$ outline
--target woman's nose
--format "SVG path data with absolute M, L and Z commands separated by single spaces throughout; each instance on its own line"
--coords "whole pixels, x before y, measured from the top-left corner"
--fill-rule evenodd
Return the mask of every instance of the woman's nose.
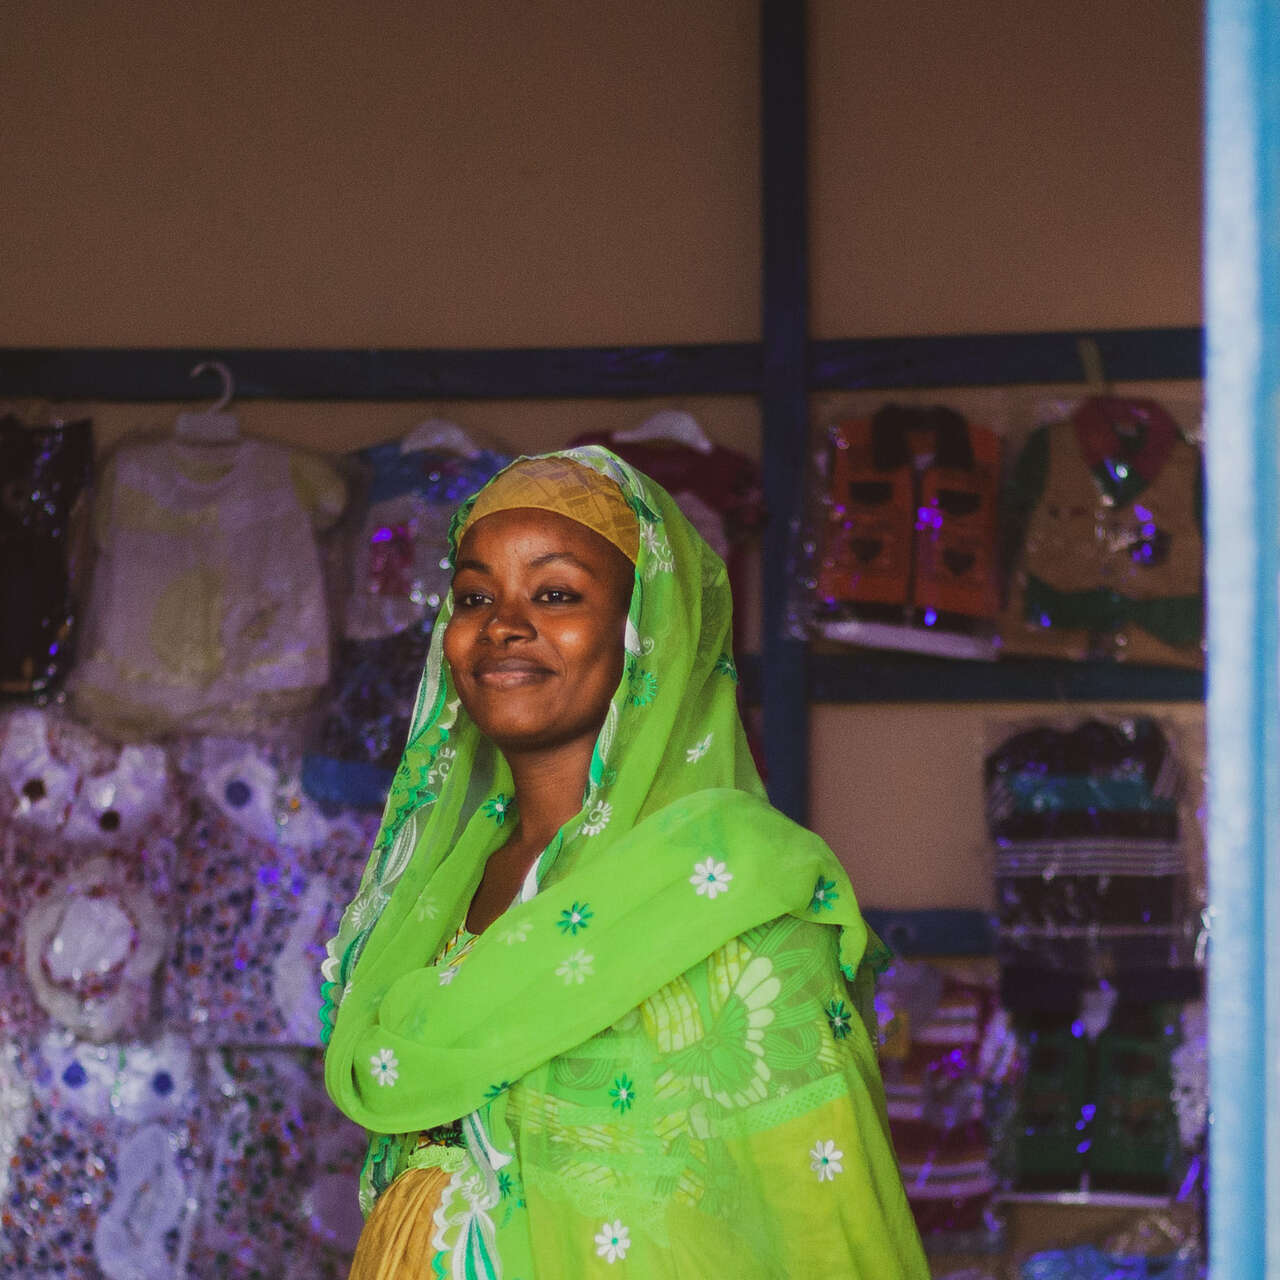
M 519 607 L 519 602 L 496 604 L 484 628 L 484 633 L 493 643 L 501 643 L 514 639 L 531 638 L 536 632 L 527 611 Z

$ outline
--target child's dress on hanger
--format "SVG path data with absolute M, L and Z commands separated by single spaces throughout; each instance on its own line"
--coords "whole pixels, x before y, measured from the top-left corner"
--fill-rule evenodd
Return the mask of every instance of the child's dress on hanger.
M 336 519 L 345 503 L 345 485 L 327 462 L 270 443 L 246 439 L 225 446 L 191 445 L 167 437 L 122 447 L 103 476 L 94 520 L 99 549 L 83 658 L 70 681 L 77 709 L 98 725 L 125 738 L 176 732 L 233 732 L 273 727 L 282 717 L 300 711 L 329 676 L 329 626 L 315 531 Z

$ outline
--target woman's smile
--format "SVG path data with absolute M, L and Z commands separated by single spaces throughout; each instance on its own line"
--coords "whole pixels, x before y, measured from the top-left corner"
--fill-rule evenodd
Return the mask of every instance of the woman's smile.
M 479 660 L 473 669 L 474 677 L 479 684 L 498 689 L 508 689 L 545 682 L 553 673 L 538 663 L 515 657 L 492 657 Z

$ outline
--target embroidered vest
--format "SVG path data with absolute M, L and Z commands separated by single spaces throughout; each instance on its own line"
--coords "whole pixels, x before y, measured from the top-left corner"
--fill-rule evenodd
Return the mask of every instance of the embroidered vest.
M 1087 401 L 1071 420 L 1042 429 L 1026 446 L 1044 452 L 1043 489 L 1030 514 L 1012 587 L 1007 647 L 1045 651 L 1035 640 L 1036 631 L 1067 656 L 1084 657 L 1104 644 L 1135 660 L 1201 663 L 1203 546 L 1197 513 L 1200 453 L 1152 401 Z M 1145 435 L 1127 440 L 1109 427 L 1121 415 L 1133 416 Z
M 997 611 L 996 556 L 1000 442 L 994 432 L 968 425 L 960 415 L 944 408 L 908 409 L 888 404 L 871 419 L 843 422 L 832 430 L 830 482 L 817 579 L 820 616 L 862 618 L 967 631 Z

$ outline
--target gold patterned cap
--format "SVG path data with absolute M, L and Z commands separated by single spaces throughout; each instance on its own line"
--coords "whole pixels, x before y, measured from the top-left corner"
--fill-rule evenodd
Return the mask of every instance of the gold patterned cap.
M 478 520 L 500 511 L 533 508 L 560 514 L 592 530 L 615 546 L 634 564 L 637 558 L 639 546 L 639 528 L 636 515 L 626 502 L 619 487 L 614 481 L 590 468 L 562 457 L 538 457 L 520 460 L 498 476 L 481 491 L 458 535 L 458 543 Z

